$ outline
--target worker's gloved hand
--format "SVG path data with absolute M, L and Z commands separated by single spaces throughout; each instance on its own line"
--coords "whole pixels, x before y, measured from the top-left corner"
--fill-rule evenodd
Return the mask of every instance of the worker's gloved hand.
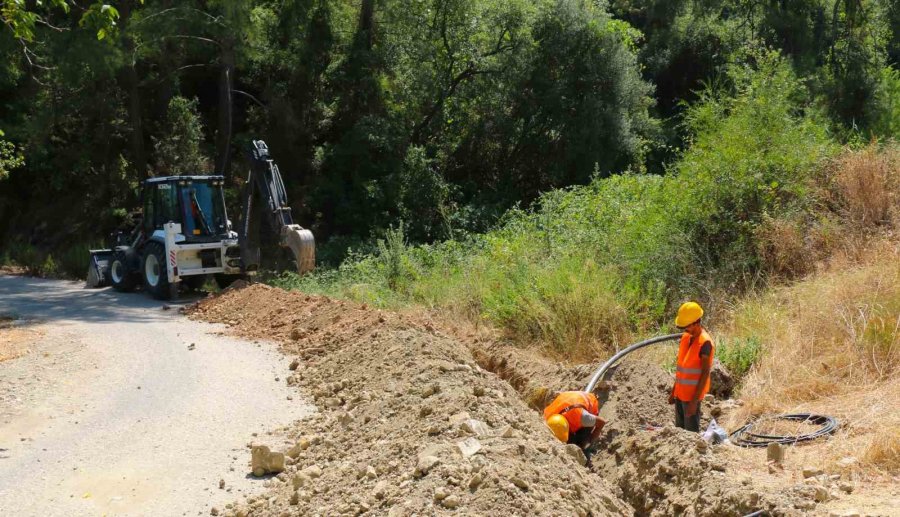
M 670 393 L 668 400 L 668 404 L 673 405 L 671 404 L 675 404 L 675 398 L 674 393 Z

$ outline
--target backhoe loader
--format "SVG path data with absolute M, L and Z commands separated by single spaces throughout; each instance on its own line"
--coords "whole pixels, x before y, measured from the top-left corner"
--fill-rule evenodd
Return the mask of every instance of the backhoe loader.
M 297 271 L 302 274 L 311 271 L 315 264 L 315 245 L 312 233 L 293 222 L 281 174 L 263 140 L 252 141 L 249 175 L 242 191 L 243 217 L 236 232 L 226 214 L 224 192 L 224 177 L 220 175 L 200 175 L 156 177 L 142 181 L 142 212 L 140 220 L 131 232 L 118 232 L 110 249 L 91 250 L 87 284 L 91 288 L 112 285 L 114 289 L 126 292 L 141 286 L 156 298 L 169 299 L 177 296 L 181 286 L 196 289 L 202 287 L 209 275 L 213 275 L 219 286 L 224 288 L 236 280 L 254 275 L 258 271 L 260 262 L 259 233 L 261 219 L 266 219 L 266 226 L 276 234 L 280 245 L 291 252 Z

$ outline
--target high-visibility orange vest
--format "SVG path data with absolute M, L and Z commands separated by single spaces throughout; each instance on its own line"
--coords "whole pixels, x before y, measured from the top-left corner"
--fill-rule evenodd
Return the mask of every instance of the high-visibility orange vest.
M 581 419 L 582 411 L 587 411 L 591 414 L 596 416 L 599 412 L 599 402 L 594 394 L 580 391 L 567 391 L 559 394 L 544 410 L 544 416 L 545 420 L 549 419 L 552 415 L 560 414 L 564 416 L 568 422 L 570 435 L 581 429 Z
M 674 394 L 677 399 L 686 402 L 692 400 L 701 376 L 703 365 L 699 354 L 702 346 L 707 342 L 711 344 L 710 365 L 712 364 L 715 348 L 707 332 L 703 330 L 698 338 L 692 341 L 691 335 L 685 331 L 680 342 L 676 368 L 676 376 Z M 698 399 L 701 400 L 708 393 L 711 379 L 707 377 L 706 381 L 700 392 Z

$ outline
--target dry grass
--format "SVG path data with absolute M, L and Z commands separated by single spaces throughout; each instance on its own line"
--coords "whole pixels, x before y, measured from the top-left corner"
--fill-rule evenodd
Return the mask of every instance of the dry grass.
M 747 403 L 745 410 L 735 418 L 744 420 L 751 414 L 793 411 L 816 411 L 834 415 L 842 420 L 842 430 L 820 453 L 825 461 L 836 462 L 846 456 L 857 457 L 859 465 L 872 471 L 900 473 L 900 310 L 900 245 L 882 241 L 863 250 L 855 247 L 849 254 L 837 254 L 830 262 L 828 269 L 793 285 L 774 289 L 761 296 L 746 300 L 736 307 L 727 334 L 742 337 L 757 336 L 765 348 L 764 357 L 746 377 L 741 394 Z
M 900 216 L 898 209 L 900 205 L 900 149 L 895 145 L 882 148 L 874 144 L 862 150 L 844 153 L 835 162 L 833 176 L 836 193 L 843 210 L 843 215 L 858 228 L 869 228 L 887 225 L 897 221 Z
M 769 279 L 778 280 L 796 279 L 815 271 L 818 264 L 828 260 L 836 251 L 845 254 L 860 244 L 864 245 L 875 236 L 900 228 L 900 147 L 893 141 L 886 145 L 872 144 L 862 150 L 842 152 L 808 184 L 808 199 L 814 204 L 810 209 L 780 214 L 776 216 L 765 215 L 755 232 L 756 245 L 765 271 Z

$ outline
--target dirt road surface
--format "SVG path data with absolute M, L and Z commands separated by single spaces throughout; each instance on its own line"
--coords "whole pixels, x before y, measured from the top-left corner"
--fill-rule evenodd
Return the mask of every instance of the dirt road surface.
M 185 320 L 174 303 L 171 311 L 142 293 L 123 294 L 108 290 L 86 290 L 78 283 L 0 275 L 0 313 L 24 319 L 30 331 L 26 355 L 0 363 L 0 515 L 193 515 L 263 489 L 263 481 L 248 477 L 249 442 L 303 417 L 313 410 L 277 377 L 285 370 L 284 359 L 272 345 L 216 335 L 217 325 Z

